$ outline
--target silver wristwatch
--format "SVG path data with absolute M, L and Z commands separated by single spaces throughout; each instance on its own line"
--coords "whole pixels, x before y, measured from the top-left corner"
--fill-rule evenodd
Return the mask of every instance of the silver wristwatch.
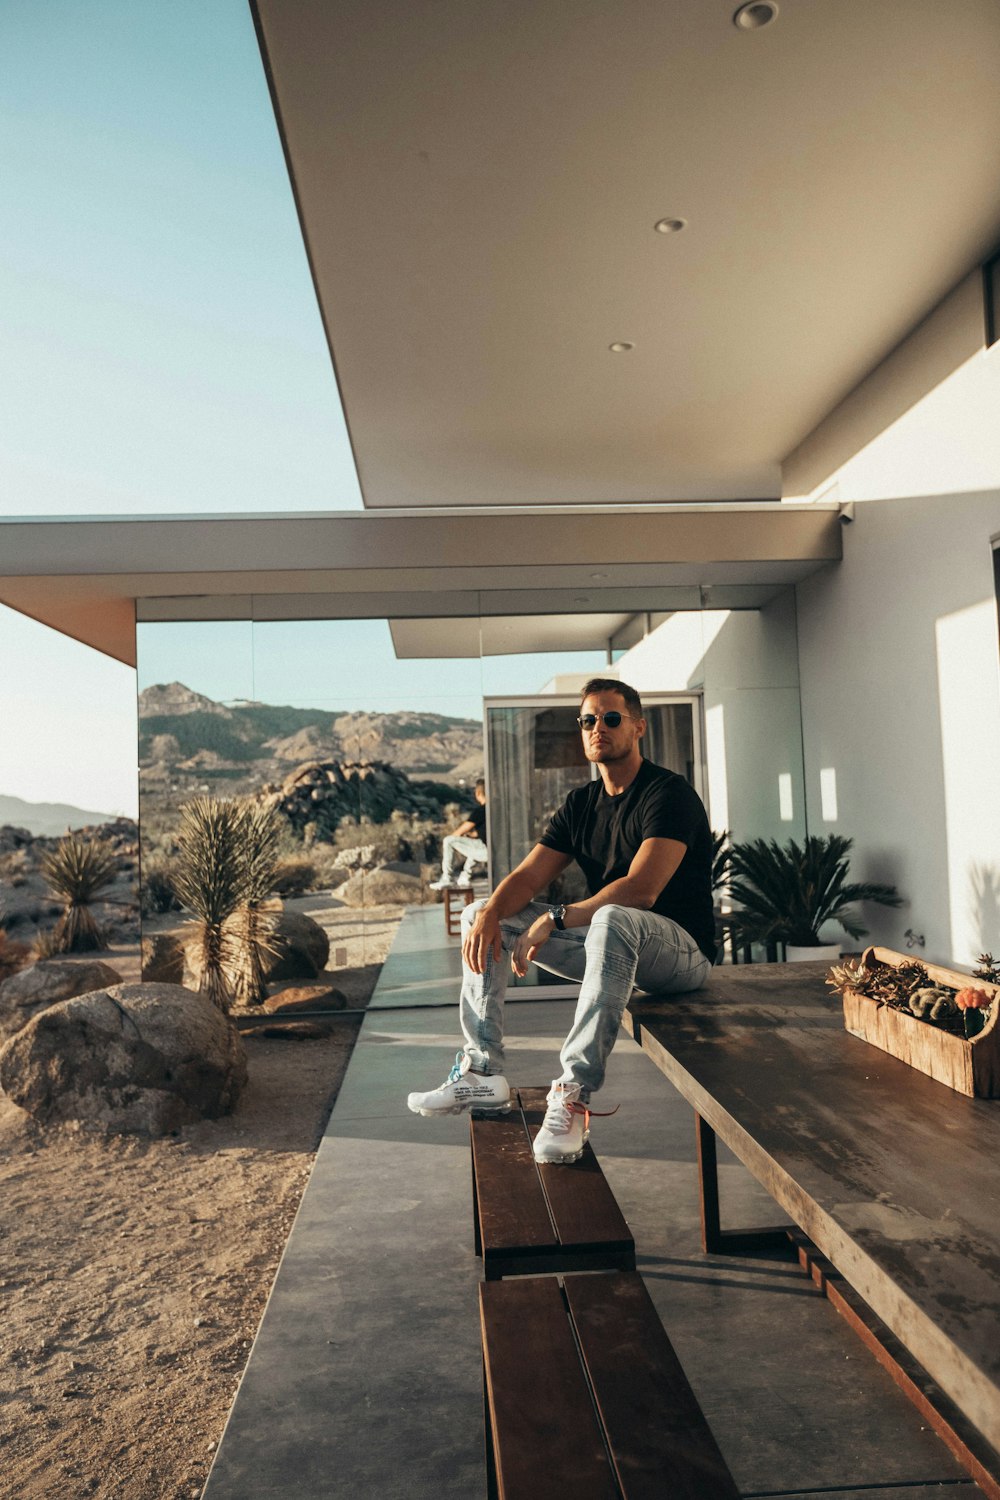
M 548 908 L 548 913 L 552 918 L 554 925 L 557 930 L 565 930 L 565 925 L 566 905 L 553 905 Z

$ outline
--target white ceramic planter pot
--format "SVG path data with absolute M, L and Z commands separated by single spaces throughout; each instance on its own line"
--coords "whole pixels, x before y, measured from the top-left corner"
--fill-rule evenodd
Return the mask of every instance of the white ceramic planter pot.
M 786 945 L 786 961 L 795 962 L 823 961 L 831 963 L 837 962 L 841 956 L 841 949 L 838 943 L 820 945 L 806 946 Z

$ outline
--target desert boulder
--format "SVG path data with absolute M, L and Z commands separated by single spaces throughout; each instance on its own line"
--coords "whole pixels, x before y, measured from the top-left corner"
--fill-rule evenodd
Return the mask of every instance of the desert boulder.
M 0 987 L 0 1044 L 12 1036 L 40 1012 L 56 1004 L 80 994 L 118 984 L 122 976 L 108 964 L 95 960 L 78 962 L 62 959 L 49 959 L 39 961 L 8 978 Z
M 246 1057 L 242 1042 L 226 1016 L 203 997 L 181 987 L 164 984 L 121 984 L 73 997 L 39 1013 L 0 1050 L 0 1085 L 13 1101 L 41 1122 L 79 1121 L 115 1133 L 135 1132 L 162 1135 L 205 1117 L 215 1118 L 232 1110 L 247 1080 Z
M 338 898 L 353 907 L 366 907 L 397 904 L 404 905 L 424 904 L 433 900 L 435 895 L 417 876 L 388 868 L 379 868 L 371 871 L 359 871 L 338 889 Z
M 261 956 L 266 983 L 294 979 L 312 980 L 325 969 L 329 956 L 329 939 L 323 928 L 311 918 L 301 913 L 285 910 L 274 911 L 265 909 L 260 912 L 259 927 L 266 946 Z M 185 947 L 184 984 L 196 990 L 201 982 L 202 968 L 199 946 L 196 941 L 189 941 Z

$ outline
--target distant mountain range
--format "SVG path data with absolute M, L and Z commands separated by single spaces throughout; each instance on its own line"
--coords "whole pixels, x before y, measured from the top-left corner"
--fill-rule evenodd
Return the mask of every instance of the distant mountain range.
M 169 782 L 175 790 L 192 781 L 220 779 L 231 782 L 270 780 L 281 782 L 294 767 L 308 761 L 387 761 L 410 777 L 452 780 L 471 778 L 483 772 L 483 732 L 481 722 L 427 712 L 355 713 L 237 701 L 222 705 L 177 683 L 147 687 L 139 696 L 140 759 L 144 792 Z
M 26 829 L 34 836 L 54 837 L 64 834 L 68 828 L 77 829 L 113 821 L 116 815 L 102 812 L 87 811 L 71 805 L 58 803 L 33 803 L 16 797 L 0 795 L 0 826 L 9 825 Z

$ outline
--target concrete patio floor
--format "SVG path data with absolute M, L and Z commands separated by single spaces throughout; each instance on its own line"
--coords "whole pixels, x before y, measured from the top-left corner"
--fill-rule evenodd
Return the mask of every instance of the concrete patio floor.
M 407 1090 L 441 1082 L 458 1044 L 449 1002 L 457 995 L 457 941 L 446 938 L 440 907 L 412 909 L 402 922 L 327 1128 L 204 1493 L 206 1500 L 442 1500 L 485 1496 L 477 1290 L 481 1270 L 473 1252 L 467 1120 L 461 1116 L 429 1121 L 406 1111 Z M 601 1107 L 622 1104 L 618 1115 L 593 1121 L 592 1142 L 635 1237 L 639 1267 L 743 1496 L 925 1499 L 980 1493 L 862 1345 L 791 1260 L 703 1256 L 700 1250 L 693 1119 L 690 1110 L 634 1043 L 621 1036 L 611 1059 Z M 548 1084 L 574 1002 L 525 999 L 508 1009 L 509 1078 L 517 1084 Z M 724 1215 L 731 1224 L 775 1223 L 778 1217 L 770 1199 L 735 1159 L 723 1154 L 720 1171 Z M 558 1487 L 559 1475 L 539 1475 L 539 1500 Z

